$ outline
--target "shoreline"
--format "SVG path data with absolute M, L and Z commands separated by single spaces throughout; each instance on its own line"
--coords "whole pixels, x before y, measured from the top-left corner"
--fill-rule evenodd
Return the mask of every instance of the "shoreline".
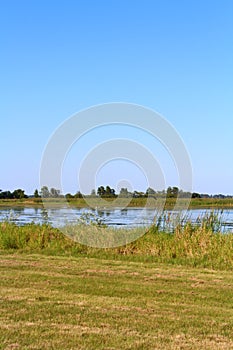
M 126 207 L 139 208 L 145 207 L 154 209 L 158 208 L 170 210 L 174 209 L 176 203 L 176 199 L 167 199 L 164 205 L 164 199 L 144 198 L 134 198 L 130 200 L 127 198 L 122 198 L 114 205 L 115 200 L 111 198 L 87 198 L 87 202 L 85 198 L 81 198 L 67 201 L 63 198 L 57 199 L 49 198 L 51 199 L 44 199 L 43 201 L 36 199 L 29 199 L 17 200 L 14 199 L 0 200 L 0 207 L 31 207 L 40 208 L 44 207 L 49 208 L 63 206 L 68 204 L 71 208 L 108 208 Z M 179 205 L 180 209 L 184 208 L 193 209 L 233 209 L 233 198 L 219 199 L 211 198 L 195 199 L 191 199 L 190 204 L 188 199 L 179 199 Z

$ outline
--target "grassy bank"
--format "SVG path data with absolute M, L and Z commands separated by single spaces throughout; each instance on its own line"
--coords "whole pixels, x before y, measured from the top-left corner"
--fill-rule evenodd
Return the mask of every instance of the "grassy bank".
M 233 198 L 218 199 L 212 198 L 197 198 L 189 200 L 184 198 L 185 199 L 179 199 L 179 203 L 181 207 L 185 207 L 189 204 L 189 208 L 216 208 L 220 209 L 229 208 L 233 208 Z M 142 207 L 146 206 L 150 208 L 159 208 L 163 207 L 166 209 L 172 209 L 176 203 L 176 200 L 172 198 L 167 199 L 164 206 L 164 199 L 160 199 L 146 198 L 133 198 L 129 201 L 126 197 L 121 199 L 118 199 L 117 206 L 121 206 L 123 207 L 127 206 L 132 207 Z M 72 207 L 82 208 L 90 206 L 94 208 L 99 207 L 110 207 L 115 205 L 112 198 L 104 198 L 105 203 L 101 203 L 99 198 L 88 198 L 88 202 L 83 198 L 79 198 L 77 199 L 72 199 L 68 201 L 69 205 Z M 40 199 L 27 198 L 29 199 L 16 200 L 18 199 L 12 199 L 0 200 L 0 207 L 9 207 L 24 206 L 41 207 L 44 205 Z M 46 206 L 56 207 L 64 204 L 64 199 L 55 199 L 51 198 L 46 200 Z
M 19 227 L 11 223 L 6 222 L 0 223 L 0 251 L 13 252 L 39 253 L 51 255 L 59 255 L 79 257 L 80 256 L 110 259 L 115 259 L 146 262 L 162 262 L 190 266 L 198 266 L 219 269 L 233 269 L 233 234 L 223 234 L 216 232 L 215 222 L 210 220 L 204 220 L 200 227 L 187 223 L 184 227 L 177 225 L 174 230 L 173 234 L 161 231 L 154 226 L 147 230 L 145 228 L 125 229 L 116 230 L 112 228 L 105 228 L 89 225 L 80 225 L 65 228 L 67 235 L 58 230 L 47 225 L 41 225 L 30 224 L 25 226 Z M 74 241 L 76 239 L 83 242 L 86 236 L 95 246 L 111 246 L 114 238 L 118 236 L 118 241 L 123 242 L 129 241 L 129 237 L 141 237 L 135 241 L 127 244 L 122 244 L 120 247 L 99 249 L 87 246 Z M 66 235 L 72 236 L 74 240 L 71 239 Z
M 18 349 L 22 350 L 35 349 L 72 349 L 87 350 L 100 349 L 104 350 L 133 349 L 153 350 L 158 349 L 233 349 L 233 300 L 232 293 L 233 277 L 231 272 L 208 269 L 192 268 L 155 263 L 126 262 L 121 260 L 110 260 L 81 257 L 65 257 L 23 254 L 14 253 L 10 255 L 5 254 L 0 256 L 1 277 L 0 282 L 0 350 Z

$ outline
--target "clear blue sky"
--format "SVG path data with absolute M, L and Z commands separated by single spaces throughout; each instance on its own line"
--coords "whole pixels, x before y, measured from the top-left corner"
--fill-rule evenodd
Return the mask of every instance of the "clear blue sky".
M 39 185 L 39 172 L 42 153 L 49 137 L 58 125 L 71 115 L 80 110 L 96 104 L 111 102 L 131 102 L 146 106 L 157 111 L 172 123 L 183 139 L 190 154 L 193 166 L 195 191 L 211 193 L 233 193 L 233 57 L 233 0 L 151 0 L 141 1 L 137 0 L 61 1 L 27 1 L 1 0 L 0 5 L 0 112 L 1 127 L 0 148 L 1 155 L 0 188 L 4 190 L 22 188 L 30 195 Z M 64 173 L 67 191 L 75 191 L 76 184 L 73 177 L 71 160 Z M 104 181 L 111 183 L 111 170 L 116 175 L 115 162 L 112 167 L 106 167 L 105 175 L 99 174 L 99 182 Z M 135 186 L 143 190 L 144 184 L 139 175 Z M 177 183 L 170 173 L 167 180 L 172 186 Z

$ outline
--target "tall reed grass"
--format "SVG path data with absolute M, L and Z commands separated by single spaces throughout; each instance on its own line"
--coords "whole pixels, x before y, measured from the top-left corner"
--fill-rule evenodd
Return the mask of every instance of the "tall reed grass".
M 219 216 L 213 212 L 197 222 L 193 223 L 189 221 L 185 223 L 181 220 L 174 226 L 174 222 L 171 230 L 169 219 L 167 218 L 168 227 L 164 227 L 164 218 L 158 218 L 152 226 L 148 228 L 140 228 L 138 234 L 140 238 L 128 244 L 123 244 L 120 247 L 103 249 L 90 247 L 83 245 L 68 237 L 59 230 L 52 227 L 46 224 L 42 225 L 30 224 L 23 226 L 18 226 L 13 223 L 3 221 L 0 225 L 0 249 L 1 253 L 8 252 L 21 252 L 40 253 L 56 255 L 68 255 L 79 256 L 79 255 L 91 257 L 122 259 L 140 261 L 150 261 L 167 262 L 173 264 L 182 264 L 221 269 L 233 269 L 233 235 L 230 233 L 221 233 L 219 230 L 220 227 Z M 110 237 L 117 232 L 115 229 L 95 224 L 80 223 L 73 227 L 74 233 L 78 231 L 83 237 L 92 233 L 93 237 L 97 235 L 105 237 Z M 118 229 L 118 234 L 126 237 L 132 233 L 132 229 Z

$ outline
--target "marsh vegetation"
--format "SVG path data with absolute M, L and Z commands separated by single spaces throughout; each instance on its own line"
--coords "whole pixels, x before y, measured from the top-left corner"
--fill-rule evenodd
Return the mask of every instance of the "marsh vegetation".
M 180 220 L 175 223 L 169 217 L 161 218 L 157 218 L 156 222 L 148 228 L 142 227 L 136 227 L 132 229 L 117 229 L 103 226 L 101 221 L 92 222 L 88 222 L 80 220 L 78 224 L 64 227 L 62 232 L 58 229 L 54 228 L 47 224 L 38 225 L 33 223 L 22 226 L 18 226 L 13 223 L 5 221 L 0 224 L 0 249 L 8 251 L 33 252 L 46 254 L 75 256 L 84 255 L 88 257 L 98 257 L 103 258 L 110 257 L 114 259 L 131 259 L 135 261 L 150 261 L 165 262 L 171 264 L 181 264 L 214 268 L 229 269 L 233 269 L 233 235 L 230 233 L 221 234 L 220 229 L 221 222 L 218 214 L 212 213 L 202 218 L 201 222 L 195 223 L 188 221 L 184 223 Z M 105 246 L 110 248 L 100 249 L 86 245 L 80 244 L 80 237 L 91 237 L 96 238 L 92 246 L 98 246 L 105 242 Z M 111 238 L 117 234 L 120 238 L 120 241 L 131 242 L 111 249 Z M 141 237 L 134 241 L 129 237 Z

